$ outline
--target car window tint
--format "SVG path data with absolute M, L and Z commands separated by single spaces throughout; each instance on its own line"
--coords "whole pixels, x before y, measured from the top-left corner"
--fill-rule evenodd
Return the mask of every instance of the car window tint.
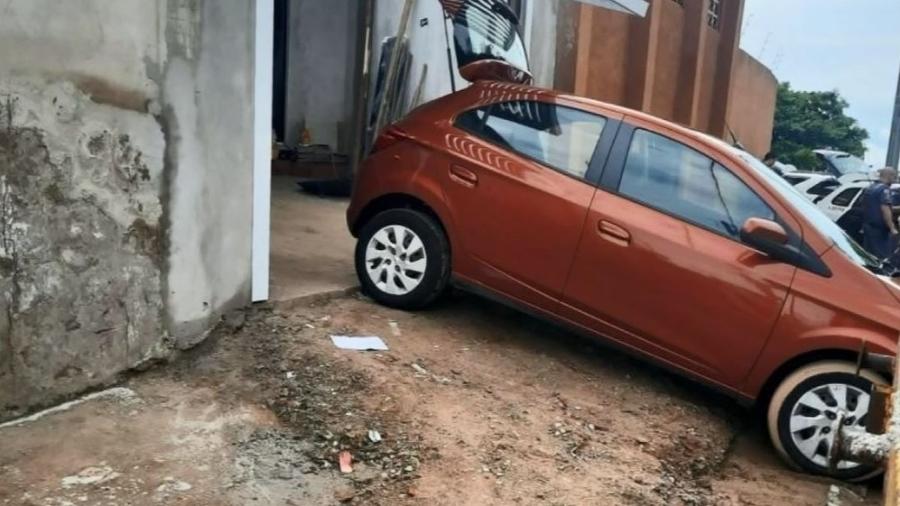
M 737 239 L 742 225 L 750 217 L 773 219 L 775 214 L 764 202 L 737 177 L 728 170 L 696 151 L 668 138 L 642 130 L 637 130 L 633 137 L 619 189 L 620 193 L 650 206 L 712 230 Z
M 529 101 L 515 101 L 496 104 L 492 106 L 481 130 L 469 130 L 486 139 L 544 164 L 580 178 L 586 174 L 597 143 L 607 120 L 600 116 L 569 108 L 546 103 Z
M 455 124 L 458 127 L 474 133 L 480 131 L 484 118 L 486 114 L 486 110 L 482 108 L 483 109 L 476 109 L 464 112 L 457 117 Z
M 725 227 L 731 236 L 738 237 L 742 226 L 748 219 L 756 217 L 771 220 L 776 220 L 775 212 L 752 190 L 747 186 L 733 172 L 716 163 L 713 167 L 713 176 L 716 182 L 728 220 Z
M 800 183 L 807 180 L 809 178 L 794 176 L 784 176 L 784 179 L 790 184 L 795 186 Z
M 839 193 L 832 201 L 832 205 L 843 207 L 849 206 L 853 200 L 861 190 L 860 188 L 849 188 Z

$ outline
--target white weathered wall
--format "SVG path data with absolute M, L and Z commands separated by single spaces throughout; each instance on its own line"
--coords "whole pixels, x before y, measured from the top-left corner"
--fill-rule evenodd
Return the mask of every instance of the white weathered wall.
M 451 92 L 451 79 L 447 59 L 443 11 L 438 0 L 418 0 L 410 20 L 406 35 L 409 41 L 412 60 L 409 75 L 409 83 L 406 101 L 410 108 L 416 105 L 411 103 L 422 74 L 424 64 L 428 65 L 421 101 L 426 102 Z M 396 35 L 403 6 L 405 0 L 377 0 L 374 14 L 373 31 L 373 41 L 374 49 L 370 63 L 371 86 L 374 93 L 374 85 L 381 54 L 381 45 L 384 39 Z M 456 70 L 455 54 L 453 54 L 452 25 L 448 29 L 454 72 L 457 91 L 470 84 L 461 78 Z M 422 27 L 423 20 L 428 22 Z
M 180 7 L 176 19 L 200 15 L 190 23 L 168 24 L 169 57 L 163 80 L 163 123 L 167 134 L 169 210 L 168 233 L 171 247 L 168 252 L 167 293 L 167 315 L 170 330 L 179 342 L 187 344 L 205 330 L 222 309 L 249 302 L 252 190 L 253 117 L 252 113 L 254 4 L 245 0 L 204 0 L 199 10 L 184 9 L 183 5 L 197 5 L 187 0 L 168 0 Z
M 119 372 L 194 343 L 225 308 L 249 301 L 251 192 L 253 3 L 240 0 L 91 0 L 9 0 L 3 4 L 0 23 L 0 417 L 109 380 Z

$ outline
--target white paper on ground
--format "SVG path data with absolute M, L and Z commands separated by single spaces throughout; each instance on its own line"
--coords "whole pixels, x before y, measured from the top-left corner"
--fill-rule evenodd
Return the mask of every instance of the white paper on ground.
M 381 338 L 376 336 L 370 336 L 356 337 L 332 335 L 331 339 L 334 345 L 339 348 L 344 349 L 367 351 L 367 350 L 384 351 L 388 350 L 387 346 Z

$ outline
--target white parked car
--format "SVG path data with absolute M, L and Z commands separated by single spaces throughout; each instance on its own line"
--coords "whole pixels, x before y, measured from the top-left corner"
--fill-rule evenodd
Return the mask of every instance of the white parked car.
M 862 209 L 862 193 L 877 177 L 877 173 L 861 159 L 844 152 L 829 150 L 814 150 L 820 164 L 816 171 L 801 171 L 783 172 L 783 178 L 793 185 L 797 191 L 813 202 L 853 238 L 861 243 Z M 894 194 L 894 207 L 900 205 L 900 185 L 894 185 L 892 189 Z
M 823 149 L 813 150 L 819 162 L 819 166 L 816 171 L 834 176 L 845 181 L 849 179 L 873 179 L 877 177 L 873 172 L 873 168 L 860 158 L 845 152 Z
M 821 209 L 855 240 L 862 245 L 862 235 L 861 231 L 863 218 L 862 199 L 863 191 L 870 185 L 872 181 L 862 181 L 842 185 L 816 203 Z M 896 216 L 900 201 L 900 184 L 893 184 L 892 189 L 892 202 Z
M 814 202 L 826 196 L 841 185 L 841 182 L 836 178 L 828 174 L 815 172 L 804 172 L 796 171 L 783 174 L 783 178 L 808 199 Z
M 838 221 L 860 198 L 864 189 L 871 185 L 871 181 L 859 181 L 843 184 L 837 187 L 830 193 L 824 196 L 815 202 L 831 220 Z
M 792 164 L 785 164 L 781 162 L 776 160 L 774 164 L 774 169 L 782 175 L 798 171 L 797 167 Z

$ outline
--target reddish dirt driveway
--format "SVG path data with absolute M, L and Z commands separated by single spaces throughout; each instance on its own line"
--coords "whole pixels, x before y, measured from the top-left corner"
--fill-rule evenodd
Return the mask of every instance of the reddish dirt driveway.
M 716 504 L 735 505 L 825 504 L 830 482 L 788 471 L 773 455 L 757 421 L 730 400 L 649 365 L 576 338 L 556 328 L 472 296 L 455 295 L 428 312 L 406 313 L 382 308 L 355 294 L 254 309 L 239 328 L 221 326 L 207 343 L 173 363 L 123 382 L 135 394 L 87 402 L 65 412 L 0 431 L 0 504 L 65 505 L 90 504 L 360 504 L 487 505 L 491 504 L 610 505 Z M 333 348 L 330 334 L 381 335 L 391 348 L 389 352 L 353 352 Z M 862 504 L 879 504 L 878 484 L 843 491 L 865 497 Z M 352 473 L 337 471 L 338 454 L 345 449 L 354 456 Z

